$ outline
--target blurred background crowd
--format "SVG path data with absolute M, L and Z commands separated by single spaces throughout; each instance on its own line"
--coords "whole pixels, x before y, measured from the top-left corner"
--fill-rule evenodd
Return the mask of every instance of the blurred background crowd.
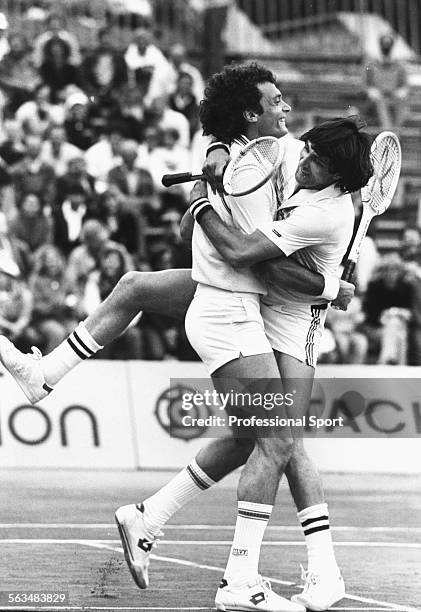
M 311 49 L 302 51 L 299 63 L 293 57 L 300 38 L 309 44 L 308 33 L 292 28 L 286 31 L 280 15 L 280 33 L 261 24 L 251 2 L 185 0 L 173 3 L 148 0 L 123 0 L 124 10 L 110 5 L 98 17 L 85 2 L 46 2 L 8 4 L 0 15 L 0 333 L 6 334 L 25 352 L 33 345 L 48 353 L 109 294 L 120 277 L 128 270 L 156 270 L 191 266 L 191 252 L 180 240 L 178 226 L 187 204 L 189 185 L 162 188 L 162 174 L 201 169 L 206 142 L 201 133 L 198 112 L 206 76 L 228 61 L 253 59 L 252 42 L 267 55 L 262 61 L 280 73 L 280 84 L 286 98 L 297 112 L 291 115 L 290 130 L 297 136 L 313 122 L 328 116 L 361 112 L 369 117 L 373 134 L 382 129 L 395 129 L 403 139 L 420 128 L 406 126 L 415 113 L 410 104 L 418 69 L 416 54 L 383 18 L 388 28 L 377 28 L 375 52 L 369 62 L 365 50 L 353 67 L 360 87 L 343 91 L 343 74 L 331 91 L 337 96 L 334 109 L 324 87 L 323 100 L 315 99 L 318 85 L 306 71 Z M 358 295 L 347 312 L 330 311 L 321 361 L 331 363 L 360 363 L 421 364 L 421 236 L 417 220 L 401 214 L 408 194 L 417 194 L 420 186 L 418 152 L 411 149 L 409 182 L 403 183 L 389 226 L 375 226 L 365 244 L 357 272 Z M 165 317 L 143 314 L 123 334 L 97 356 L 109 359 L 196 359 L 181 325 Z M 201 18 L 202 50 L 192 45 L 181 29 L 171 28 L 171 17 L 186 28 L 195 29 L 196 18 Z M 344 48 L 342 31 L 331 15 L 323 33 L 338 31 Z M 337 52 L 333 34 L 328 60 L 320 59 L 319 75 Z M 310 22 L 317 43 L 318 22 Z M 233 49 L 232 32 L 237 30 L 237 46 Z M 242 36 L 248 40 L 247 54 L 242 48 Z M 279 0 L 279 6 L 292 5 L 288 0 Z M 408 63 L 402 50 L 409 50 Z M 400 57 L 394 56 L 395 43 Z

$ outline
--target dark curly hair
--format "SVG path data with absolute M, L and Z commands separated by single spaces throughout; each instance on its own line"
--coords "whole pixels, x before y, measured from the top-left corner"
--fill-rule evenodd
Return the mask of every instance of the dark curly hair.
M 256 85 L 266 82 L 277 84 L 274 74 L 263 66 L 255 63 L 245 65 L 226 66 L 222 71 L 212 76 L 207 83 L 203 100 L 201 101 L 199 113 L 204 135 L 214 136 L 219 140 L 228 143 L 246 132 L 247 123 L 243 113 L 248 110 L 259 114 L 263 112 L 260 102 L 261 93 Z
M 373 167 L 371 162 L 370 153 L 372 138 L 369 134 L 359 131 L 358 120 L 351 118 L 334 118 L 324 122 L 308 131 L 300 137 L 300 140 L 310 142 L 315 152 L 321 157 L 329 159 L 329 171 L 335 174 L 340 174 L 340 179 L 336 182 L 343 192 L 354 192 L 366 185 L 373 173 Z

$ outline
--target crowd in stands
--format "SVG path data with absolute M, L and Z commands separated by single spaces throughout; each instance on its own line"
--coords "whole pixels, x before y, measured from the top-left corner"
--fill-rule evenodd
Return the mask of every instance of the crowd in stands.
M 191 266 L 191 251 L 181 242 L 178 226 L 188 198 L 189 186 L 161 187 L 162 174 L 201 168 L 205 143 L 200 131 L 198 110 L 205 83 L 198 69 L 187 60 L 185 48 L 180 44 L 173 45 L 165 55 L 154 41 L 151 28 L 144 25 L 133 31 L 133 40 L 124 51 L 116 47 L 112 27 L 99 29 L 96 46 L 84 52 L 72 32 L 67 30 L 61 14 L 49 13 L 44 32 L 29 44 L 23 33 L 9 34 L 6 17 L 0 13 L 0 103 L 2 115 L 0 149 L 0 331 L 13 340 L 21 350 L 28 351 L 33 344 L 48 353 L 111 292 L 119 278 L 129 269 L 154 270 Z M 405 233 L 401 252 L 381 259 L 372 240 L 367 239 L 357 276 L 359 293 L 346 313 L 330 310 L 321 361 L 331 363 L 421 363 L 421 236 L 415 228 Z M 123 335 L 99 353 L 99 357 L 113 359 L 196 359 L 181 325 L 164 316 L 141 314 Z M 375 66 L 370 77 L 375 80 Z
M 111 26 L 98 29 L 96 46 L 84 52 L 73 33 L 67 30 L 62 14 L 47 14 L 44 32 L 29 44 L 24 32 L 9 34 L 6 16 L 0 13 L 0 102 L 2 115 L 0 149 L 0 333 L 6 333 L 25 352 L 34 344 L 47 352 L 55 346 L 108 295 L 120 277 L 130 269 L 154 270 L 191 265 L 191 252 L 180 241 L 178 224 L 185 210 L 189 188 L 184 185 L 165 189 L 161 186 L 161 175 L 170 172 L 185 171 L 200 165 L 205 145 L 199 129 L 198 109 L 204 86 L 200 71 L 187 60 L 185 48 L 180 44 L 173 45 L 165 55 L 154 42 L 151 27 L 146 23 L 134 30 L 132 40 L 126 49 L 120 49 L 114 42 L 119 39 Z M 99 355 L 104 358 L 191 359 L 194 355 L 185 337 L 183 327 L 168 318 L 145 315 Z

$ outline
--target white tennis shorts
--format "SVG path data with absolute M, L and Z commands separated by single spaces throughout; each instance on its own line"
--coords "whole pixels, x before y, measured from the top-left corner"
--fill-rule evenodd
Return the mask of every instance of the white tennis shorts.
M 324 327 L 327 311 L 327 305 L 286 304 L 282 305 L 276 305 L 276 310 L 272 307 L 261 303 L 261 312 L 267 337 L 273 349 L 293 357 L 309 366 L 316 367 L 319 349 Z
M 272 353 L 272 348 L 266 336 L 262 317 L 260 311 L 260 300 L 258 295 L 244 292 L 232 292 L 208 286 L 203 284 L 199 284 L 194 297 L 186 314 L 185 325 L 187 336 L 191 344 L 211 374 L 224 365 L 240 356 L 248 356 L 268 353 Z

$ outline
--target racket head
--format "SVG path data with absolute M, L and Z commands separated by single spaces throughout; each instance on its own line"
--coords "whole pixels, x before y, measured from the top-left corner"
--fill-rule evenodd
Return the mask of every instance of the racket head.
M 371 148 L 371 157 L 374 170 L 373 175 L 368 182 L 366 186 L 361 189 L 362 205 L 368 208 L 373 216 L 382 214 L 389 207 L 397 187 L 400 174 L 402 157 L 400 144 L 397 136 L 393 132 L 385 131 L 379 134 L 375 139 Z
M 279 166 L 282 158 L 283 152 L 279 139 L 269 136 L 265 136 L 253 140 L 244 147 L 228 164 L 223 177 L 223 185 L 225 194 L 233 196 L 239 196 L 246 195 L 255 191 L 265 184 L 273 175 Z

